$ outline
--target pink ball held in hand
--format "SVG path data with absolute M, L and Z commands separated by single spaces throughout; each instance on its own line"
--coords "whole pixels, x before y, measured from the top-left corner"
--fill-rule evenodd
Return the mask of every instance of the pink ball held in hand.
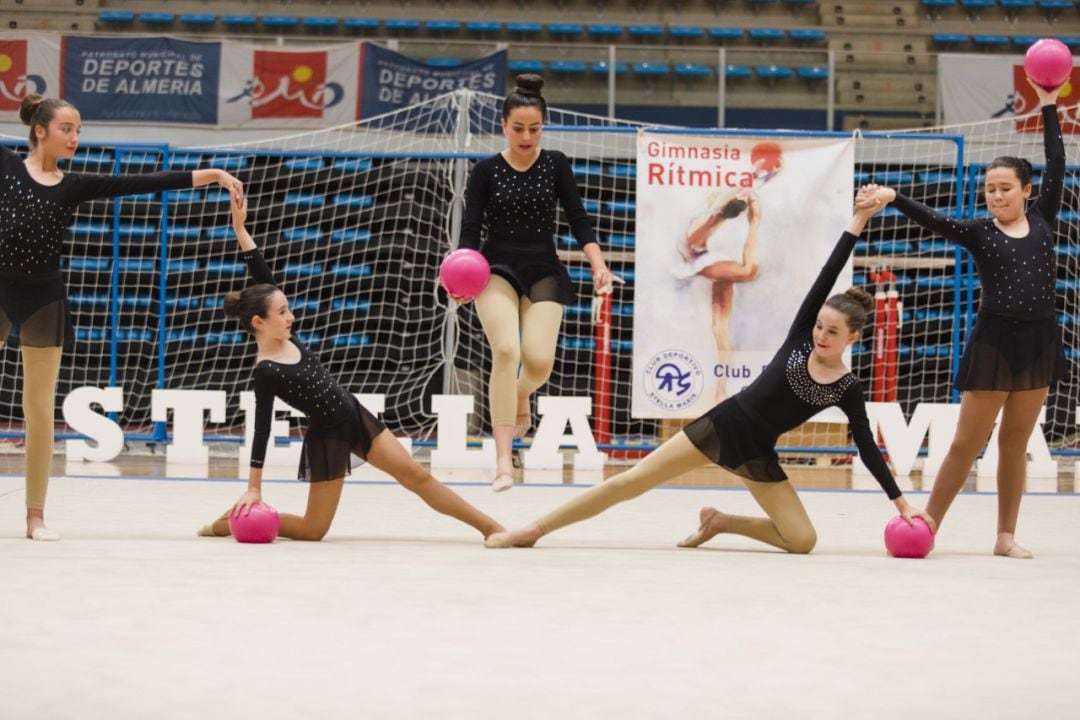
M 486 288 L 491 274 L 490 267 L 485 257 L 478 251 L 466 248 L 461 248 L 450 253 L 441 264 L 439 275 L 442 286 L 453 296 L 472 299 L 476 297 Z
M 934 536 L 930 528 L 924 520 L 917 517 L 913 519 L 913 524 L 909 525 L 902 516 L 895 516 L 885 527 L 884 535 L 886 548 L 891 556 L 899 558 L 923 558 L 934 548 Z
M 229 519 L 229 524 L 231 532 L 236 541 L 243 543 L 270 543 L 277 537 L 280 525 L 280 519 L 276 509 L 261 503 L 251 506 L 249 513 L 236 515 L 230 514 Z
M 1073 64 L 1071 52 L 1067 46 L 1059 40 L 1051 38 L 1043 38 L 1032 44 L 1025 54 L 1024 66 L 1027 76 L 1035 83 L 1046 89 L 1056 88 L 1070 78 Z

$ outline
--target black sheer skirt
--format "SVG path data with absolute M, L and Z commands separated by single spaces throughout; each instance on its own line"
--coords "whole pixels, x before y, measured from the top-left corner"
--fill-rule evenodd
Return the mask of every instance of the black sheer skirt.
M 355 454 L 365 462 L 374 440 L 386 427 L 380 420 L 353 398 L 354 408 L 347 420 L 333 425 L 312 424 L 305 433 L 298 474 L 299 479 L 310 482 L 321 482 L 342 478 L 352 472 L 351 456 Z
M 565 306 L 575 303 L 576 294 L 568 272 L 552 248 L 541 252 L 527 252 L 503 249 L 486 244 L 481 251 L 490 264 L 492 273 L 506 279 L 519 295 L 527 298 L 532 302 L 553 301 Z
M 21 344 L 33 347 L 63 347 L 69 351 L 74 343 L 74 331 L 69 310 L 65 286 L 61 272 L 57 271 L 31 277 L 0 273 L 0 342 L 6 342 L 16 347 Z
M 977 316 L 974 328 L 964 350 L 953 385 L 958 391 L 974 390 L 1023 391 L 1051 386 L 1067 377 L 1068 367 L 1064 352 L 1060 329 L 1054 317 L 1034 320 L 1013 318 L 988 312 L 980 312 Z
M 684 431 L 693 444 L 714 463 L 733 473 L 750 480 L 761 482 L 779 482 L 789 478 L 781 467 L 775 449 L 777 437 L 761 427 L 740 405 L 734 396 L 718 404 L 687 426 Z

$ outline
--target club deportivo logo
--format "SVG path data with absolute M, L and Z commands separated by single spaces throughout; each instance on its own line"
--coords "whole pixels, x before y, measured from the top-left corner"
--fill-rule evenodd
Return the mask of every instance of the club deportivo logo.
M 652 357 L 646 365 L 643 376 L 644 389 L 649 399 L 656 407 L 669 411 L 680 410 L 692 405 L 701 394 L 704 384 L 704 376 L 701 366 L 693 356 L 681 350 L 665 350 Z

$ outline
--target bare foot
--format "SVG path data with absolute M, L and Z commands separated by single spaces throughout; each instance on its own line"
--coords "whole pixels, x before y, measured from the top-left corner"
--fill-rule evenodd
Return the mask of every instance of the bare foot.
M 708 541 L 718 534 L 726 532 L 728 528 L 729 516 L 711 507 L 703 507 L 699 514 L 700 528 L 678 544 L 678 547 L 694 548 Z
M 499 549 L 513 547 L 533 547 L 537 541 L 544 534 L 538 524 L 534 522 L 517 530 L 500 532 L 491 535 L 484 540 L 486 548 Z
M 1035 556 L 1031 552 L 1015 543 L 1014 536 L 1010 533 L 999 533 L 994 550 L 994 555 L 1018 559 L 1031 559 Z

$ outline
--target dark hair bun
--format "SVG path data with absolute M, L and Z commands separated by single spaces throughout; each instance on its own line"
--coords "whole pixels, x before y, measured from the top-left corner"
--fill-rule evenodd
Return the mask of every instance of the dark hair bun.
M 225 295 L 223 303 L 223 310 L 226 316 L 232 318 L 239 318 L 241 310 L 240 308 L 241 296 L 239 291 L 230 291 Z
M 40 94 L 30 93 L 21 101 L 19 114 L 22 122 L 26 125 L 31 125 L 34 113 L 40 103 L 44 102 L 46 98 Z
M 544 84 L 544 80 L 540 75 L 534 74 L 521 74 L 516 76 L 516 86 L 513 92 L 528 95 L 541 96 L 541 90 Z
M 873 297 L 866 291 L 859 287 L 851 287 L 844 294 L 856 302 L 861 305 L 868 314 L 874 309 L 875 301 Z

